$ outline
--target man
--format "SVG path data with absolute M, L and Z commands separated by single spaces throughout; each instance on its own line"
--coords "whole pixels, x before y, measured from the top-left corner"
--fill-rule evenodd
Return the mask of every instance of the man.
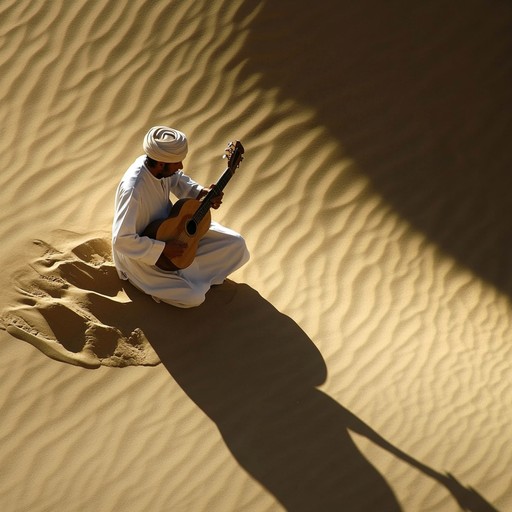
M 200 199 L 210 191 L 183 173 L 183 163 L 188 151 L 187 136 L 178 130 L 164 126 L 155 126 L 148 131 L 143 142 L 144 155 L 138 157 L 125 173 L 117 189 L 112 234 L 113 260 L 121 280 L 128 280 L 135 286 L 155 299 L 183 308 L 198 306 L 204 301 L 206 293 L 212 285 L 221 284 L 227 276 L 247 262 L 249 257 L 245 242 L 239 234 L 213 221 L 209 230 L 200 241 L 194 261 L 185 269 L 165 272 L 155 265 L 162 254 L 170 259 L 182 255 L 186 246 L 177 240 L 160 241 L 141 235 L 152 221 L 168 217 L 172 206 L 170 193 L 179 199 L 189 197 Z M 222 199 L 222 194 L 212 200 L 212 207 L 219 208 Z

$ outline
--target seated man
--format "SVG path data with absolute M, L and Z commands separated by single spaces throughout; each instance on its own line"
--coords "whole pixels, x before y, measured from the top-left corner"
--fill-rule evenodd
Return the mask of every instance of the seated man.
M 129 281 L 135 286 L 155 299 L 183 308 L 201 305 L 211 285 L 221 284 L 226 277 L 248 261 L 249 255 L 244 239 L 236 232 L 213 221 L 205 235 L 200 240 L 195 257 L 191 265 L 181 270 L 167 271 L 155 266 L 161 255 L 171 259 L 182 255 L 186 246 L 177 240 L 161 241 L 141 235 L 152 221 L 168 217 L 172 206 L 170 198 L 171 193 L 179 199 L 189 197 L 200 199 L 210 191 L 183 173 L 183 162 L 188 150 L 187 138 L 181 131 L 163 126 L 156 126 L 149 130 L 142 143 L 146 155 L 139 156 L 128 169 L 121 180 L 116 193 L 112 235 L 113 259 L 120 278 Z M 212 208 L 219 208 L 222 194 L 212 200 Z

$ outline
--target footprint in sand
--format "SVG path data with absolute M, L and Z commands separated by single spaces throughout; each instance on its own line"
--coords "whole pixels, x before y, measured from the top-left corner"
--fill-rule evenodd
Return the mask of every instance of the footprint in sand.
M 117 307 L 129 301 L 123 289 L 112 262 L 109 240 L 103 238 L 88 239 L 61 251 L 41 240 L 34 241 L 34 249 L 40 253 L 26 268 L 20 270 L 14 279 L 15 293 L 15 304 L 8 307 L 1 316 L 3 327 L 9 334 L 33 345 L 46 355 L 56 360 L 88 368 L 103 366 L 156 365 L 160 360 L 140 329 L 136 328 L 131 332 L 125 333 L 115 326 L 106 325 L 91 312 L 90 307 L 93 298 L 101 297 Z

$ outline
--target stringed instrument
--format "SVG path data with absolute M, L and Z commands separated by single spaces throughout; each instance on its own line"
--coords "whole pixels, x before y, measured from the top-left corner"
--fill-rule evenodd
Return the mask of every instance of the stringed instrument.
M 225 151 L 224 158 L 228 158 L 228 166 L 216 183 L 202 199 L 186 198 L 178 200 L 173 206 L 168 217 L 154 221 L 147 226 L 142 235 L 158 240 L 166 242 L 173 239 L 185 243 L 187 247 L 182 255 L 171 259 L 162 254 L 155 264 L 163 270 L 172 271 L 183 269 L 189 266 L 194 260 L 199 242 L 204 235 L 209 229 L 211 222 L 211 214 L 212 200 L 221 193 L 234 174 L 243 159 L 244 149 L 240 141 L 229 143 Z

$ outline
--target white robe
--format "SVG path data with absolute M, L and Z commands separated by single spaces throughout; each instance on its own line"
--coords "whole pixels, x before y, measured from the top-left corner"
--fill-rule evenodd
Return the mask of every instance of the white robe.
M 193 263 L 185 269 L 171 272 L 160 269 L 155 265 L 165 246 L 164 242 L 140 235 L 151 222 L 168 216 L 172 205 L 170 198 L 171 193 L 179 199 L 186 197 L 196 197 L 203 188 L 180 170 L 170 177 L 159 179 L 153 176 L 144 163 L 145 159 L 144 154 L 134 162 L 125 173 L 117 189 L 112 234 L 113 260 L 120 278 L 129 281 L 136 287 L 155 298 L 179 307 L 191 307 L 199 305 L 204 301 L 206 293 L 212 284 L 221 284 L 227 276 L 247 262 L 249 257 L 245 242 L 239 234 L 215 222 L 212 223 L 209 230 L 201 240 Z

